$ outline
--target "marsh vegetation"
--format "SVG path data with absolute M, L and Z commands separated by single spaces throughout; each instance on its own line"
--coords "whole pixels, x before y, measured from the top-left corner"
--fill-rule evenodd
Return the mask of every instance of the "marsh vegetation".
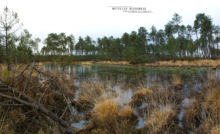
M 40 38 L 33 38 L 31 34 L 26 30 L 16 34 L 18 28 L 20 31 L 20 21 L 16 13 L 5 7 L 3 12 L 0 16 L 0 128 L 0 134 L 53 134 L 129 134 L 220 134 L 220 70 L 219 68 L 220 64 L 219 55 L 220 29 L 218 25 L 213 24 L 212 18 L 204 13 L 197 14 L 193 25 L 183 25 L 181 16 L 175 13 L 170 21 L 166 24 L 164 29 L 157 29 L 153 25 L 148 32 L 144 27 L 140 27 L 137 32 L 125 33 L 119 38 L 114 38 L 113 36 L 100 38 L 95 41 L 89 36 L 79 38 L 78 42 L 75 42 L 74 36 L 63 33 L 50 33 L 44 40 L 44 45 L 40 51 L 38 48 Z M 72 64 L 74 61 L 80 61 L 81 63 Z
M 199 133 L 208 133 L 215 134 L 219 132 L 219 102 L 220 92 L 219 88 L 220 70 L 205 67 L 201 68 L 152 68 L 127 66 L 107 65 L 87 65 L 73 64 L 69 65 L 55 64 L 44 64 L 42 65 L 32 64 L 28 66 L 21 65 L 13 66 L 11 71 L 8 72 L 6 65 L 1 65 L 1 81 L 6 84 L 16 89 L 5 91 L 6 87 L 1 87 L 1 106 L 1 133 L 53 133 L 57 132 L 62 133 L 68 133 L 70 128 L 72 133 L 76 133 L 83 134 L 87 133 L 98 134 L 120 134 L 124 133 L 145 134 L 172 133 L 176 134 Z M 48 110 L 49 114 L 41 109 L 43 107 Z M 36 105 L 26 105 L 30 103 Z

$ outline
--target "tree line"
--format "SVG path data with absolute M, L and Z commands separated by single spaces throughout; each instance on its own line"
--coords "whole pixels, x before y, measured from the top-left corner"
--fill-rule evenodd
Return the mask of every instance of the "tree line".
M 16 29 L 20 29 L 21 24 L 17 14 L 6 7 L 0 17 L 0 55 L 1 57 L 0 61 L 6 61 L 9 65 L 11 61 L 23 62 L 22 61 L 37 59 L 38 60 L 45 59 L 50 60 L 51 56 L 63 56 L 67 57 L 71 60 L 82 59 L 83 56 L 85 60 L 126 60 L 132 63 L 154 62 L 160 60 L 196 59 L 201 58 L 210 58 L 214 59 L 219 58 L 220 52 L 219 48 L 220 38 L 220 28 L 218 25 L 214 25 L 212 18 L 204 13 L 200 13 L 196 15 L 193 25 L 182 25 L 182 18 L 179 14 L 175 13 L 169 22 L 165 24 L 164 29 L 157 29 L 154 25 L 148 30 L 144 27 L 140 27 L 137 31 L 133 31 L 130 33 L 124 33 L 120 38 L 114 38 L 113 36 L 107 37 L 105 36 L 94 41 L 90 36 L 83 37 L 79 37 L 78 42 L 73 35 L 67 35 L 64 33 L 51 33 L 47 35 L 46 39 L 42 40 L 44 45 L 39 52 L 38 45 L 42 41 L 38 38 L 33 38 L 31 34 L 27 30 L 23 30 L 19 35 Z
M 182 25 L 182 17 L 176 13 L 175 13 L 172 18 L 164 27 L 164 29 L 157 29 L 154 25 L 148 30 L 144 27 L 140 27 L 137 31 L 133 31 L 130 33 L 125 33 L 119 38 L 114 38 L 113 36 L 107 37 L 99 38 L 95 41 L 90 38 L 92 37 L 86 36 L 85 38 L 79 37 L 78 42 L 75 43 L 74 35 L 66 36 L 64 33 L 58 34 L 53 33 L 48 35 L 48 36 L 45 40 L 45 45 L 41 51 L 45 55 L 54 55 L 59 54 L 64 55 L 68 54 L 73 55 L 74 50 L 74 55 L 87 56 L 97 55 L 100 57 L 104 57 L 109 60 L 128 60 L 133 63 L 135 63 L 159 60 L 168 60 L 187 59 L 206 58 L 210 58 L 214 59 L 219 57 L 220 51 L 219 52 L 220 34 L 220 28 L 218 25 L 214 25 L 212 18 L 204 13 L 200 13 L 196 15 L 193 25 Z M 65 42 L 65 46 L 69 46 L 69 50 L 68 47 L 62 47 L 64 43 L 57 43 L 60 42 Z M 66 41 L 62 41 L 62 37 L 66 37 Z M 50 35 L 56 35 L 56 38 L 55 38 Z M 62 52 L 59 48 L 64 48 Z

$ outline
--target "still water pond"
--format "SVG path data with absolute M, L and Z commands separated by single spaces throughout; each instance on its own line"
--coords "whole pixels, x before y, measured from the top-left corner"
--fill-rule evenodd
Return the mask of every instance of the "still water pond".
M 43 64 L 43 70 L 46 71 L 63 73 L 69 77 L 74 78 L 77 85 L 84 81 L 101 82 L 105 83 L 106 82 L 111 81 L 113 87 L 119 84 L 125 83 L 127 87 L 137 87 L 141 84 L 147 88 L 149 88 L 154 85 L 158 85 L 164 87 L 166 87 L 173 82 L 174 79 L 177 78 L 181 80 L 185 87 L 200 88 L 202 87 L 202 83 L 210 79 L 220 78 L 220 68 L 214 69 L 206 67 L 192 68 L 165 67 L 144 67 L 140 66 L 110 65 L 102 65 L 94 64 L 90 65 L 72 64 L 67 65 L 57 64 Z
M 79 87 L 83 86 L 84 83 L 89 82 L 102 84 L 107 88 L 113 90 L 119 95 L 113 99 L 120 105 L 124 106 L 128 105 L 131 100 L 134 93 L 139 87 L 149 88 L 150 89 L 154 86 L 158 86 L 164 88 L 168 87 L 175 82 L 180 82 L 183 86 L 183 94 L 184 98 L 180 106 L 183 106 L 180 111 L 178 115 L 179 121 L 179 126 L 182 126 L 181 122 L 184 114 L 184 105 L 191 101 L 190 94 L 199 90 L 202 89 L 203 85 L 207 80 L 212 79 L 220 79 L 220 68 L 214 69 L 207 67 L 188 68 L 168 67 L 150 67 L 136 66 L 114 65 L 104 65 L 94 64 L 90 65 L 72 64 L 67 65 L 57 64 L 45 64 L 41 67 L 44 71 L 48 71 L 54 73 L 61 73 L 65 75 L 74 79 L 74 84 Z M 141 116 L 137 111 L 146 107 L 146 105 L 144 104 L 137 108 L 133 110 L 134 114 L 138 117 L 138 122 L 135 128 L 142 128 L 145 123 L 144 116 Z M 83 129 L 88 121 L 84 120 L 79 120 L 78 122 L 74 122 L 73 126 L 78 128 Z

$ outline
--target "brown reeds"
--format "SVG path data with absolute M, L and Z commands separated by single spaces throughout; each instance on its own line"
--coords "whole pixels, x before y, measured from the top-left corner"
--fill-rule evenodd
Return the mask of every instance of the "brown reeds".
M 181 103 L 184 99 L 182 87 L 176 90 L 175 86 L 170 86 L 167 88 L 156 86 L 150 89 L 142 87 L 134 93 L 129 104 L 121 105 L 113 98 L 118 96 L 116 91 L 109 89 L 102 83 L 96 83 L 87 81 L 83 82 L 80 88 L 80 92 L 77 99 L 75 99 L 76 92 L 78 89 L 74 84 L 73 80 L 61 74 L 53 74 L 41 71 L 33 63 L 32 65 L 15 67 L 9 72 L 2 67 L 0 69 L 0 77 L 4 85 L 0 84 L 0 133 L 37 133 L 41 134 L 58 132 L 58 128 L 61 133 L 70 129 L 75 132 L 75 128 L 69 127 L 74 120 L 72 108 L 73 106 L 79 112 L 86 113 L 86 119 L 91 121 L 86 128 L 77 133 L 108 134 L 136 133 L 145 134 L 157 134 L 155 133 L 173 134 L 186 133 L 191 132 L 204 134 L 208 133 L 213 134 L 219 133 L 220 107 L 220 85 L 218 80 L 207 81 L 203 89 L 196 92 L 190 96 L 193 101 L 188 107 L 184 107 L 184 115 L 181 121 L 182 127 L 178 126 L 179 121 L 177 117 L 182 107 Z M 144 128 L 136 129 L 135 127 L 138 121 L 137 113 L 138 115 L 144 118 L 146 123 Z M 178 77 L 174 75 L 172 85 L 182 85 L 182 80 Z M 134 114 L 134 110 L 137 110 L 136 114 Z M 144 104 L 144 107 L 140 107 Z

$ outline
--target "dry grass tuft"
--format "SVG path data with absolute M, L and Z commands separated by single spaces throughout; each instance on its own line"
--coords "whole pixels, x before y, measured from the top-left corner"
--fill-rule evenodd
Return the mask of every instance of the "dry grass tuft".
M 176 114 L 176 111 L 169 105 L 165 105 L 167 106 L 164 106 L 159 109 L 157 109 L 153 110 L 151 115 L 147 121 L 146 127 L 151 131 L 154 133 L 157 133 L 161 131 L 163 127 L 168 126 L 170 124 L 172 124 L 173 119 Z
M 115 101 L 108 99 L 104 100 L 104 101 L 97 104 L 93 114 L 92 115 L 92 121 L 95 127 L 96 128 L 92 130 L 92 133 L 97 134 L 112 134 L 131 133 L 136 133 L 136 129 L 134 127 L 137 122 L 137 118 L 133 113 L 133 111 L 131 107 L 124 107 L 123 109 L 119 110 L 119 106 L 118 105 Z
M 92 65 L 94 63 L 89 61 L 84 61 L 79 63 L 82 65 L 87 66 L 88 66 L 88 67 Z
M 180 76 L 174 75 L 172 75 L 172 81 L 173 79 L 172 84 L 175 85 L 182 85 L 182 81 Z
M 203 59 L 201 60 L 188 61 L 184 60 L 186 61 L 179 60 L 175 61 L 175 62 L 171 60 L 169 61 L 160 61 L 153 63 L 146 63 L 143 65 L 147 66 L 151 66 L 155 67 L 159 66 L 163 66 L 168 67 L 166 66 L 175 67 L 197 67 L 206 66 L 204 67 L 210 66 L 214 68 L 218 67 L 219 65 L 220 67 L 220 60 Z M 132 65 L 129 62 L 125 61 L 117 61 L 119 62 L 113 61 L 100 61 L 95 63 L 99 64 L 103 64 L 116 65 Z M 86 62 L 82 62 L 80 63 L 86 65 L 90 65 L 94 62 L 87 61 Z
M 190 107 L 186 108 L 184 112 L 184 115 L 182 120 L 184 127 L 188 130 L 196 130 L 196 129 L 201 122 L 201 119 L 202 121 L 200 114 L 201 116 L 201 105 L 199 101 L 198 100 L 194 100 Z
M 205 107 L 213 110 L 217 112 L 220 112 L 220 88 L 216 88 L 214 89 L 208 93 L 208 94 L 205 101 L 206 105 L 205 103 Z
M 174 61 L 160 61 L 153 63 L 145 63 L 146 66 L 165 66 L 180 67 L 199 67 L 203 66 L 208 67 L 206 66 L 216 67 L 220 66 L 220 60 L 202 59 L 204 60 L 185 61 L 181 61 L 181 60 L 173 62 Z
M 205 116 L 204 121 L 203 121 L 199 130 L 199 132 L 209 133 L 211 132 L 215 134 L 217 132 L 215 128 L 213 128 L 213 126 L 217 126 L 219 125 L 220 115 L 220 88 L 218 87 L 219 88 L 209 89 L 207 90 L 205 94 L 203 105 L 202 109 L 204 110 L 205 114 Z
M 205 134 L 210 133 L 213 128 L 213 126 L 217 126 L 215 124 L 215 122 L 212 118 L 208 117 L 206 117 L 206 118 L 202 123 L 200 126 L 200 128 L 196 131 L 199 133 Z
M 118 125 L 117 119 L 119 110 L 118 111 L 118 106 L 116 102 L 106 99 L 108 100 L 104 100 L 104 101 L 97 104 L 94 112 L 92 118 L 93 116 L 93 120 L 94 124 L 100 128 L 105 129 L 106 129 L 111 133 L 115 133 L 116 130 Z
M 154 94 L 153 93 L 153 91 L 149 89 L 141 89 L 143 90 L 139 90 L 135 92 L 133 98 L 132 96 L 132 100 L 131 103 L 132 107 L 136 107 L 140 106 L 143 102 L 147 101 L 147 98 L 151 96 L 150 95 Z
M 104 130 L 99 128 L 97 129 L 93 129 L 91 132 L 91 134 L 108 134 L 108 132 L 105 128 Z M 86 132 L 85 134 L 87 134 Z
M 98 83 L 96 83 L 88 81 L 82 84 L 82 88 L 80 94 L 80 96 L 86 96 L 86 97 L 90 99 L 88 100 L 95 101 L 96 101 L 99 97 L 103 95 L 105 91 L 105 88 L 103 84 L 101 83 L 96 82 Z
M 114 101 L 110 100 L 105 100 L 105 101 L 98 104 L 97 105 L 95 109 L 94 115 L 95 119 L 96 120 L 101 122 L 105 122 L 106 121 L 110 118 L 114 118 L 118 116 L 118 110 L 119 112 L 117 104 Z
M 119 111 L 119 116 L 123 118 L 125 118 L 130 117 L 133 113 L 133 111 L 131 107 L 127 107 L 123 108 L 123 109 Z
M 129 62 L 125 61 L 100 61 L 96 63 L 99 64 L 103 64 L 116 65 L 129 65 Z
M 135 124 L 137 123 L 137 117 L 138 116 L 134 115 L 133 110 L 131 107 L 125 107 L 119 111 L 119 119 L 128 121 L 128 123 Z
M 143 90 L 139 90 L 135 92 L 135 95 L 150 95 L 154 92 L 152 90 L 148 89 L 141 89 Z
M 210 134 L 220 134 L 220 126 L 215 126 L 217 127 L 212 128 Z

